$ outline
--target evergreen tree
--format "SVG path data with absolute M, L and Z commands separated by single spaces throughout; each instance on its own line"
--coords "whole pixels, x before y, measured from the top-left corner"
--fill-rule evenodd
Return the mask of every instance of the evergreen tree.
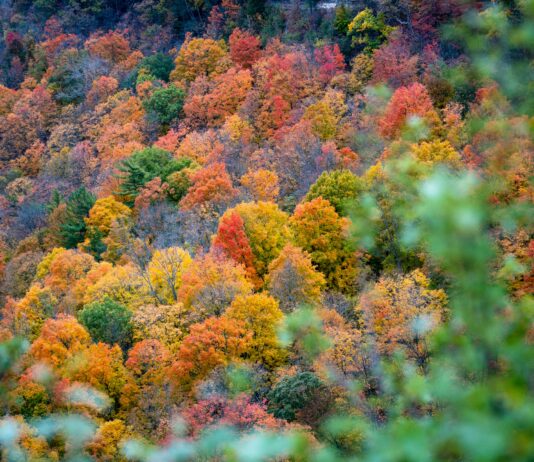
M 83 186 L 70 195 L 67 202 L 67 208 L 66 221 L 61 226 L 61 233 L 63 240 L 63 245 L 67 248 L 74 248 L 85 239 L 86 227 L 85 219 L 96 201 L 96 197 Z

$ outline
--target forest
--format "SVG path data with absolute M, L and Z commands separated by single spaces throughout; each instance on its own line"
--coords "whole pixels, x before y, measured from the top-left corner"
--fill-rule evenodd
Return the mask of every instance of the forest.
M 501 462 L 534 461 L 534 0 L 304 0 L 4 0 L 0 8 L 0 460 L 8 462 L 264 462 Z

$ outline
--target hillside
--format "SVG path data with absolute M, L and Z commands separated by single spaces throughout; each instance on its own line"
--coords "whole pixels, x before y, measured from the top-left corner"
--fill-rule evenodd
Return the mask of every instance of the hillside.
M 341 2 L 238 0 L 12 0 L 0 4 L 0 344 L 0 460 L 13 461 L 415 461 L 529 461 L 534 459 L 534 320 L 533 289 L 534 1 L 386 0 Z

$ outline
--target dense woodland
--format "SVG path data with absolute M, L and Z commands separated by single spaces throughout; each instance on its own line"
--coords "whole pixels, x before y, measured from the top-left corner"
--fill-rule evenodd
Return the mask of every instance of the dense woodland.
M 530 461 L 534 459 L 534 323 L 533 287 L 534 1 L 383 0 L 322 4 L 313 0 L 269 3 L 262 0 L 11 0 L 0 4 L 0 406 L 0 460 L 10 461 L 399 461 Z

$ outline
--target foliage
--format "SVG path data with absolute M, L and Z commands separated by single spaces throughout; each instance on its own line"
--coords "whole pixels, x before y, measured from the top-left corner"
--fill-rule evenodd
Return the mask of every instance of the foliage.
M 96 201 L 95 197 L 83 187 L 70 194 L 67 201 L 65 221 L 60 226 L 63 243 L 67 248 L 71 248 L 75 247 L 85 239 L 86 227 L 85 219 Z
M 174 160 L 169 152 L 159 148 L 152 147 L 144 149 L 140 151 L 136 151 L 127 159 L 121 162 L 119 167 L 121 183 L 118 195 L 124 200 L 127 205 L 132 206 L 142 187 L 151 180 L 158 177 L 165 182 L 167 176 L 190 165 L 189 159 Z
M 183 90 L 172 84 L 166 87 L 160 88 L 153 91 L 149 98 L 143 102 L 143 106 L 149 115 L 153 114 L 156 120 L 161 124 L 167 125 L 177 119 L 181 114 L 183 106 L 184 94 Z
M 311 305 L 319 303 L 321 296 L 321 291 L 325 284 L 324 276 L 315 269 L 309 256 L 299 248 L 288 243 L 277 258 L 271 262 L 266 280 L 270 292 L 279 302 L 284 312 L 290 312 L 303 305 Z
M 119 344 L 124 351 L 131 345 L 132 337 L 132 328 L 131 321 L 132 313 L 125 307 L 109 299 L 107 299 L 102 302 L 97 302 L 87 305 L 78 313 L 78 317 L 81 323 L 87 330 L 95 342 L 103 342 L 110 345 Z
M 357 198 L 364 188 L 360 179 L 350 171 L 346 170 L 335 170 L 328 172 L 323 172 L 314 184 L 310 188 L 306 196 L 307 201 L 320 197 L 329 201 L 339 215 L 345 215 L 345 206 L 349 203 Z
M 347 26 L 347 34 L 352 37 L 352 46 L 357 48 L 361 51 L 369 53 L 381 45 L 381 44 L 394 29 L 385 23 L 385 19 L 383 14 L 374 15 L 370 8 L 365 8 L 357 14 Z

